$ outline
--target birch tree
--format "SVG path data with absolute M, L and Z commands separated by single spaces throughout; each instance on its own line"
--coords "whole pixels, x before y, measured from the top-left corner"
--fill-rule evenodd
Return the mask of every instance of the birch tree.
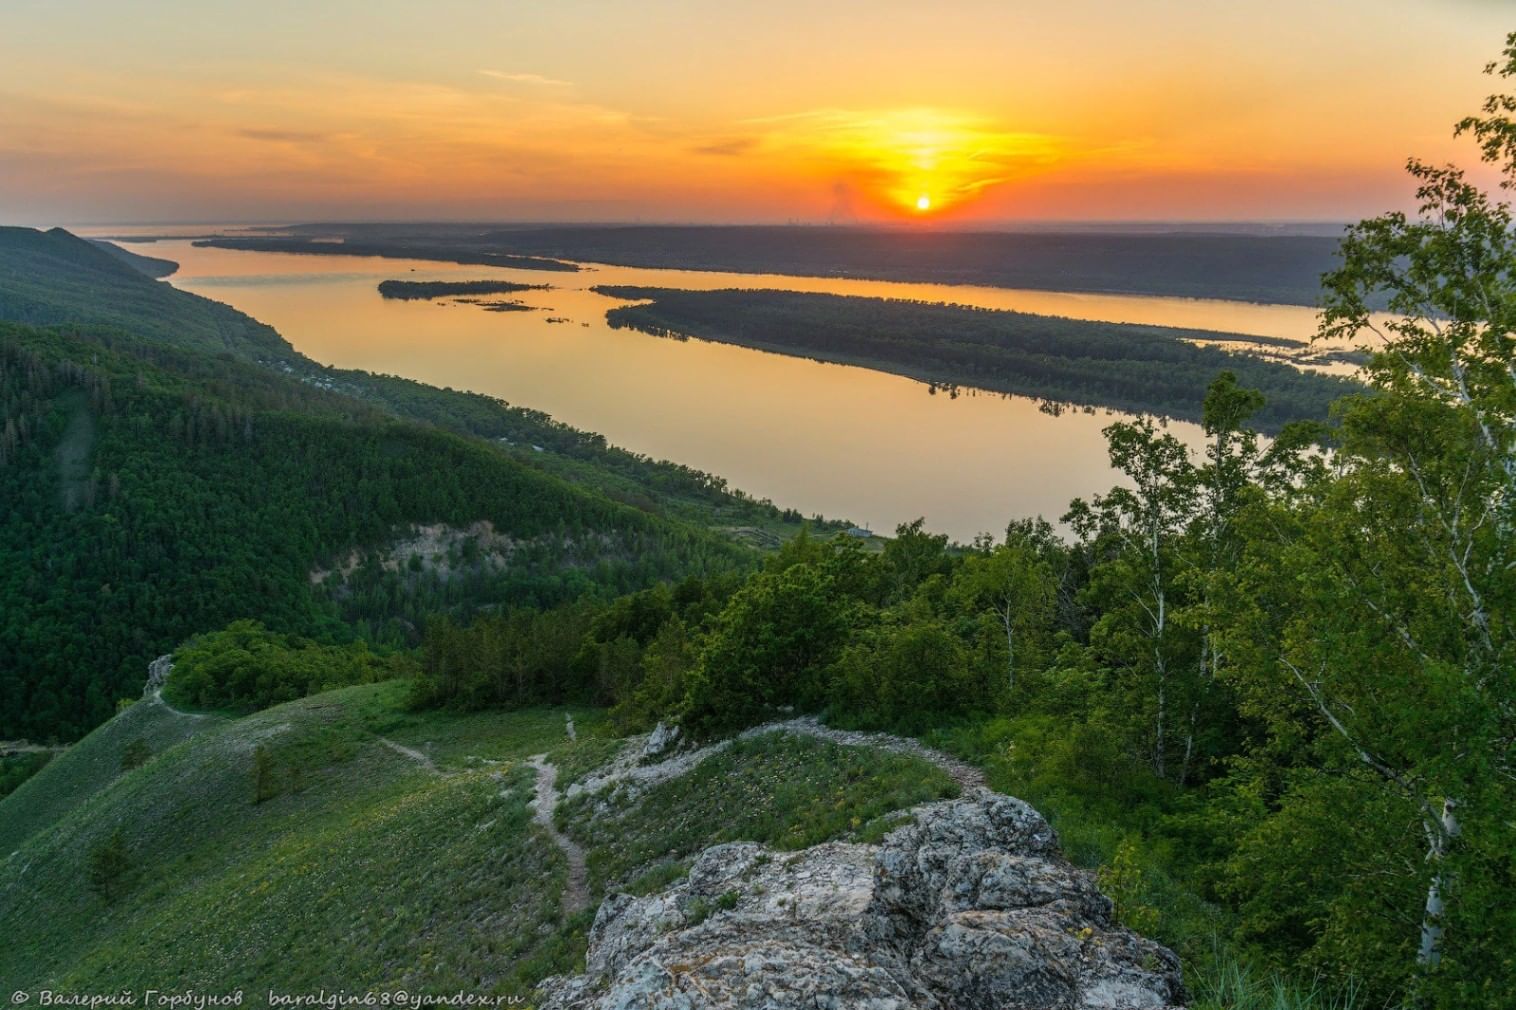
M 1087 502 L 1077 499 L 1064 519 L 1085 542 L 1108 545 L 1109 555 L 1092 571 L 1091 592 L 1101 598 L 1106 610 L 1091 632 L 1091 642 L 1109 661 L 1124 669 L 1132 678 L 1150 722 L 1150 760 L 1155 774 L 1167 778 L 1174 707 L 1184 696 L 1175 680 L 1185 675 L 1184 655 L 1190 648 L 1185 630 L 1175 625 L 1173 611 L 1180 601 L 1176 584 L 1178 543 L 1194 514 L 1197 475 L 1186 445 L 1148 418 L 1111 425 L 1105 431 L 1112 465 L 1129 482 Z
M 1414 950 L 1420 970 L 1433 973 L 1451 949 L 1468 959 L 1475 938 L 1448 936 L 1457 900 L 1472 900 L 1494 860 L 1509 868 L 1516 732 L 1515 649 L 1511 620 L 1516 593 L 1516 245 L 1510 204 L 1485 193 L 1458 169 L 1412 160 L 1407 167 L 1417 184 L 1417 212 L 1387 214 L 1351 227 L 1341 247 L 1342 265 L 1326 277 L 1320 339 L 1364 343 L 1373 355 L 1364 372 L 1378 395 L 1361 398 L 1345 412 L 1340 464 L 1345 474 L 1326 491 L 1301 546 L 1311 588 L 1287 633 L 1280 664 L 1329 734 L 1370 774 L 1417 807 L 1426 841 L 1425 897 Z M 1484 160 L 1500 169 L 1507 189 L 1516 184 L 1516 96 L 1496 95 L 1457 128 L 1477 138 Z M 1487 68 L 1505 78 L 1516 75 L 1515 33 L 1508 39 L 1504 62 Z

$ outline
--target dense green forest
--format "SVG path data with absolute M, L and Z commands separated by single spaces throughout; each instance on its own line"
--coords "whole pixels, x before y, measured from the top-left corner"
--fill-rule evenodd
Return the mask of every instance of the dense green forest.
M 667 578 L 748 565 L 748 554 L 710 526 L 797 522 L 800 518 L 731 492 L 717 478 L 608 447 L 605 440 L 490 398 L 359 372 L 323 369 L 294 352 L 274 332 L 233 310 L 155 282 L 96 246 L 63 233 L 13 229 L 0 236 L 0 313 L 65 323 L 54 326 L 0 325 L 0 602 L 0 736 L 70 740 L 110 715 L 118 698 L 138 693 L 147 661 L 191 635 L 243 617 L 334 642 L 360 635 L 381 646 L 414 644 L 428 614 L 610 595 Z M 417 523 L 458 531 L 439 552 L 401 551 Z
M 290 360 L 296 356 L 287 343 L 271 328 L 221 303 L 179 291 L 166 284 L 154 283 L 133 264 L 97 244 L 76 237 L 60 228 L 41 233 L 32 229 L 0 226 L 0 320 L 37 325 L 68 324 L 120 327 L 159 345 L 266 360 Z
M 1110 426 L 1111 458 L 1127 482 L 1069 509 L 1070 543 L 1043 521 L 1014 522 L 1003 537 L 959 550 L 914 522 L 873 553 L 849 537 L 792 539 L 749 578 L 690 579 L 618 598 L 430 624 L 412 704 L 466 710 L 572 703 L 607 706 L 623 732 L 671 721 L 699 739 L 799 712 L 820 712 L 834 725 L 921 734 L 990 770 L 992 783 L 1050 813 L 1075 857 L 1100 868 L 1126 922 L 1172 945 L 1200 977 L 1221 980 L 1239 964 L 1278 969 L 1352 1006 L 1379 1006 L 1498 1007 L 1516 981 L 1508 951 L 1516 936 L 1513 753 L 1510 537 L 1486 537 L 1488 491 L 1507 480 L 1468 411 L 1429 395 L 1358 398 L 1346 404 L 1336 467 L 1313 448 L 1322 431 L 1304 424 L 1267 445 L 1248 425 L 1263 399 L 1224 374 L 1206 395 L 1206 447 L 1198 457 L 1147 420 Z M 1430 890 L 1443 911 L 1424 914 Z
M 170 276 L 177 272 L 179 264 L 171 260 L 143 255 L 129 250 L 110 241 L 95 239 L 92 242 L 104 250 L 140 272 L 155 279 L 159 279 Z
M 644 303 L 618 307 L 607 312 L 609 324 L 664 336 L 688 336 L 815 357 L 821 360 L 863 364 L 941 384 L 962 385 L 1065 402 L 1200 420 L 1205 382 L 1225 368 L 1267 393 L 1267 403 L 1256 422 L 1270 432 L 1295 419 L 1325 419 L 1330 402 L 1356 388 L 1354 383 L 1210 346 L 1197 346 L 1189 340 L 1218 338 L 1216 333 L 1144 325 L 1105 323 L 930 303 L 768 290 L 703 291 L 609 286 L 594 289 L 599 293 Z
M 418 281 L 386 280 L 377 285 L 381 297 L 403 300 L 424 300 L 455 296 L 499 294 L 548 289 L 550 285 L 535 285 L 492 280 L 458 281 Z
M 287 229 L 293 237 L 214 237 L 202 241 L 209 246 L 333 255 L 359 250 L 381 250 L 369 254 L 471 263 L 499 263 L 499 258 L 514 255 L 643 267 L 858 278 L 1051 290 L 1209 298 L 1303 305 L 1319 303 L 1319 276 L 1334 265 L 1337 236 L 1183 232 L 1153 234 L 972 232 L 850 227 L 570 225 L 500 228 L 478 225 L 311 224 Z M 345 238 L 345 246 L 328 241 L 333 235 Z

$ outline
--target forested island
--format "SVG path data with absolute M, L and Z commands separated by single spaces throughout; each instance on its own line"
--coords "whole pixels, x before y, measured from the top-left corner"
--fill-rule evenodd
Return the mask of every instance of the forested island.
M 527 284 L 507 281 L 489 280 L 457 281 L 420 281 L 386 280 L 379 283 L 378 290 L 381 296 L 388 299 L 405 300 L 427 300 L 458 296 L 472 296 L 515 293 L 532 290 L 551 290 L 551 284 Z
M 1356 383 L 1192 341 L 1255 341 L 1249 337 L 1167 327 L 1109 323 L 911 301 L 766 290 L 699 291 L 600 285 L 595 292 L 640 303 L 616 307 L 606 313 L 609 324 L 662 336 L 693 337 L 886 370 L 936 384 L 958 385 L 1077 404 L 1155 413 L 1186 420 L 1201 421 L 1204 382 L 1226 368 L 1267 394 L 1256 423 L 1273 432 L 1292 420 L 1325 419 L 1330 402 L 1357 389 Z
M 430 242 L 372 241 L 347 241 L 337 242 L 299 238 L 273 237 L 217 236 L 195 240 L 197 246 L 293 254 L 339 256 L 366 256 L 397 259 L 436 260 L 458 263 L 555 272 L 576 272 L 579 268 L 575 264 L 555 259 L 500 251 L 459 249 Z

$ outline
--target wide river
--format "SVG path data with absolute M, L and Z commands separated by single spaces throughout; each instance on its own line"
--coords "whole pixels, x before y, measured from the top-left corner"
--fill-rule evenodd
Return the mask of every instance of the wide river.
M 273 326 L 300 351 L 323 363 L 407 376 L 434 384 L 490 394 L 606 436 L 613 444 L 722 475 L 735 487 L 805 513 L 850 519 L 882 532 L 922 515 L 930 528 L 964 541 L 980 532 L 1002 533 L 1009 519 L 1041 513 L 1056 522 L 1072 498 L 1107 490 L 1113 482 L 1100 430 L 1121 414 L 1072 411 L 1050 417 L 1034 400 L 968 391 L 954 398 L 915 381 L 879 372 L 700 341 L 675 341 L 607 327 L 604 312 L 620 302 L 588 291 L 600 283 L 695 288 L 776 288 L 929 300 L 1101 320 L 1152 323 L 1307 340 L 1316 326 L 1313 309 L 1201 300 L 1091 295 L 839 279 L 661 270 L 595 265 L 575 275 L 360 257 L 294 255 L 201 248 L 179 239 L 128 247 L 179 262 L 174 285 L 225 302 Z M 499 278 L 553 287 L 509 296 L 541 311 L 489 312 L 468 303 L 383 300 L 375 288 L 385 278 L 420 280 Z M 1201 439 L 1197 425 L 1173 422 L 1169 429 L 1194 446 Z

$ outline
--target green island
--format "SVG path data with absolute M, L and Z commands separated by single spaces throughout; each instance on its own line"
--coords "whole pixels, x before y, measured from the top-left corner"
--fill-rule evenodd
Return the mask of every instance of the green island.
M 517 293 L 523 291 L 552 289 L 550 284 L 526 284 L 506 281 L 486 280 L 458 281 L 420 281 L 386 280 L 379 283 L 378 290 L 382 297 L 401 300 L 425 300 L 449 297 Z
M 895 372 L 940 386 L 964 386 L 1076 404 L 1155 413 L 1195 422 L 1202 418 L 1204 384 L 1219 371 L 1230 370 L 1267 396 L 1255 422 L 1271 433 L 1292 420 L 1325 419 L 1330 403 L 1360 387 L 1348 380 L 1314 373 L 1245 353 L 1195 344 L 1197 340 L 1244 342 L 1301 347 L 1293 341 L 1144 325 L 1107 323 L 912 301 L 767 290 L 700 291 L 599 285 L 598 293 L 639 303 L 615 307 L 606 314 L 611 325 L 662 336 L 693 337 Z

